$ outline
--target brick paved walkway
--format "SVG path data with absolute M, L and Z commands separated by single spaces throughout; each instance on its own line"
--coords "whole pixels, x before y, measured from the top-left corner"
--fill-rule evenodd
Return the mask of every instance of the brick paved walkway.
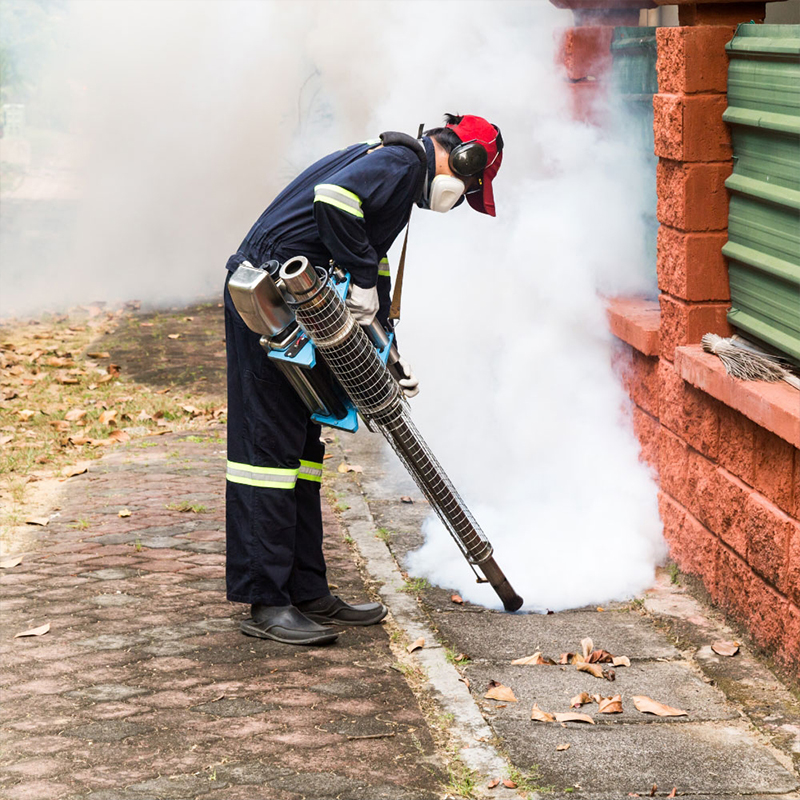
M 325 648 L 295 648 L 242 636 L 237 629 L 246 608 L 224 600 L 224 446 L 221 429 L 200 437 L 173 434 L 131 441 L 66 484 L 59 516 L 38 532 L 35 544 L 20 566 L 2 571 L 2 670 L 0 695 L 4 768 L 0 778 L 0 795 L 8 800 L 74 798 L 98 800 L 147 800 L 151 798 L 360 798 L 401 800 L 441 796 L 441 779 L 432 741 L 416 701 L 394 662 L 385 627 L 345 630 L 335 645 Z M 329 578 L 344 599 L 364 599 L 364 585 L 333 513 L 324 504 Z M 41 637 L 15 638 L 13 634 L 49 622 L 52 629 Z

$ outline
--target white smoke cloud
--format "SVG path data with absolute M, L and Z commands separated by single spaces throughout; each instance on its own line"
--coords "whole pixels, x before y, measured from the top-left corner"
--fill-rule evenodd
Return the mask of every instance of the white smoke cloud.
M 654 486 L 624 414 L 626 398 L 610 366 L 612 345 L 599 292 L 647 292 L 640 168 L 623 140 L 571 120 L 562 75 L 554 65 L 557 31 L 572 19 L 548 2 L 461 1 L 349 2 L 182 0 L 96 2 L 72 0 L 59 30 L 71 47 L 54 50 L 49 68 L 69 80 L 72 117 L 71 150 L 79 178 L 78 224 L 50 225 L 62 246 L 40 249 L 23 232 L 43 226 L 41 204 L 5 204 L 1 314 L 62 307 L 78 301 L 137 299 L 162 305 L 220 291 L 225 260 L 275 193 L 316 156 L 387 130 L 414 132 L 419 122 L 437 126 L 443 112 L 480 114 L 501 126 L 507 148 L 496 185 L 497 219 L 476 215 L 466 205 L 445 216 L 415 210 L 412 221 L 400 344 L 422 380 L 422 393 L 412 406 L 415 418 L 492 541 L 500 564 L 531 608 L 561 608 L 627 596 L 646 587 L 663 552 Z M 489 606 L 496 603 L 492 590 L 474 586 L 464 561 L 438 523 L 428 523 L 426 545 L 412 558 L 412 570 Z

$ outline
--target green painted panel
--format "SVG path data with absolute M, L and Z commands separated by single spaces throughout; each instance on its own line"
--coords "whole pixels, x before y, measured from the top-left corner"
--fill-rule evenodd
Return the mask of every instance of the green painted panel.
M 658 90 L 656 68 L 656 27 L 629 27 L 621 26 L 614 29 L 611 46 L 612 60 L 612 79 L 616 97 L 621 100 L 626 131 L 638 151 L 637 158 L 651 168 L 650 190 L 646 195 L 651 198 L 651 205 L 643 211 L 647 239 L 645 243 L 647 263 L 652 265 L 653 288 L 657 285 L 656 268 L 658 222 L 656 215 L 657 196 L 655 178 L 657 159 L 654 154 L 653 96 Z
M 723 117 L 731 127 L 735 169 L 725 184 L 731 193 L 728 240 L 722 252 L 728 257 L 732 307 L 728 318 L 735 327 L 773 346 L 800 362 L 800 25 L 758 25 L 750 23 L 739 26 L 733 40 L 726 46 L 730 59 L 728 79 L 728 108 Z

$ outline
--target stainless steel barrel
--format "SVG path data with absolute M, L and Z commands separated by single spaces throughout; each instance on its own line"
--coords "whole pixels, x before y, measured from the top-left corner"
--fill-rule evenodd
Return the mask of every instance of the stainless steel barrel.
M 497 593 L 507 610 L 514 611 L 521 607 L 523 600 L 515 592 L 494 560 L 492 546 L 412 421 L 402 391 L 385 366 L 363 329 L 357 323 L 327 277 L 319 274 L 305 257 L 296 257 L 284 263 L 279 274 L 285 289 L 293 298 L 296 318 L 313 342 L 364 418 L 377 427 L 389 442 L 467 559 L 481 571 Z

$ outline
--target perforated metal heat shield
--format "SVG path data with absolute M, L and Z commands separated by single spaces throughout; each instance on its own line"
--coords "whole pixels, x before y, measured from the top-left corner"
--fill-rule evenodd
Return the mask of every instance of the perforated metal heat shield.
M 318 273 L 304 257 L 298 257 L 285 262 L 280 274 L 285 287 L 295 300 L 292 304 L 298 321 L 309 336 L 363 417 L 384 435 L 469 562 L 480 570 L 499 596 L 507 610 L 517 610 L 524 602 L 515 592 L 494 560 L 492 546 L 411 419 L 402 391 L 381 360 L 374 346 L 331 284 L 331 278 L 322 271 Z

